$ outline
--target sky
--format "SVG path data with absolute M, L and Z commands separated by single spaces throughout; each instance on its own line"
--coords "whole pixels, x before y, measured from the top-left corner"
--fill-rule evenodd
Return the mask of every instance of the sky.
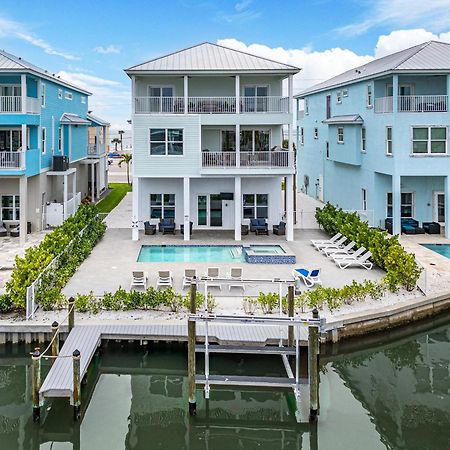
M 131 84 L 124 69 L 156 57 L 206 41 L 220 44 L 297 66 L 303 70 L 294 78 L 294 89 L 296 93 L 312 85 L 378 57 L 430 40 L 450 41 L 450 0 L 167 0 L 89 1 L 65 2 L 49 0 L 0 0 L 0 48 L 22 58 L 90 91 L 94 94 L 89 100 L 89 108 L 95 114 L 109 121 L 113 129 L 130 129 L 128 122 L 131 112 Z

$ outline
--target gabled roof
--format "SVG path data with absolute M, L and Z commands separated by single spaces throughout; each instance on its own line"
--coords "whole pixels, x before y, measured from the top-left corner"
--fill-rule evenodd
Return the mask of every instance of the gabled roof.
M 63 113 L 60 119 L 60 123 L 62 124 L 71 125 L 90 125 L 90 121 L 83 118 L 75 114 L 69 113 Z
M 93 123 L 100 126 L 106 126 L 106 127 L 110 126 L 110 123 L 92 114 L 88 113 L 87 115 L 87 119 Z
M 17 57 L 3 50 L 0 50 L 0 73 L 22 71 L 30 72 L 41 77 L 45 78 L 72 89 L 78 91 L 87 95 L 92 95 L 90 92 L 65 81 L 53 74 L 26 61 L 19 57 Z
M 322 121 L 322 123 L 329 124 L 363 124 L 364 122 L 363 118 L 360 115 L 356 114 L 354 115 L 343 115 L 330 117 L 330 118 Z
M 209 72 L 231 72 L 235 73 L 244 72 L 263 73 L 267 72 L 293 74 L 299 72 L 299 68 L 247 53 L 208 42 L 199 44 L 143 63 L 125 70 L 127 74 L 142 73 L 168 73 L 175 72 L 186 73 Z
M 428 71 L 437 72 L 441 71 L 446 72 L 450 71 L 450 44 L 436 41 L 429 41 L 401 51 L 391 54 L 345 72 L 321 83 L 314 85 L 294 97 L 300 97 L 331 88 L 352 83 L 390 73 L 415 72 L 424 72 Z

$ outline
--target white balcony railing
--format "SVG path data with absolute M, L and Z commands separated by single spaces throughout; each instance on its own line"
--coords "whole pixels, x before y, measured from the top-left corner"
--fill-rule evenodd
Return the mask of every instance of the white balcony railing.
M 398 96 L 398 112 L 448 112 L 448 95 L 413 95 L 411 96 Z
M 191 114 L 225 114 L 236 113 L 236 97 L 232 96 L 225 96 L 221 97 L 188 97 L 187 112 Z M 135 112 L 138 114 L 146 114 L 163 113 L 177 114 L 184 113 L 184 97 L 135 97 Z M 289 97 L 282 97 L 269 96 L 265 97 L 240 97 L 240 112 L 245 113 L 285 113 L 289 112 Z
M 20 169 L 22 166 L 22 158 L 23 152 L 19 151 L 0 151 L 0 169 Z
M 389 97 L 385 97 L 375 98 L 375 113 L 391 113 L 393 110 L 393 97 L 391 96 Z
M 0 96 L 0 113 L 22 113 L 22 100 L 21 96 Z M 39 99 L 30 97 L 27 97 L 26 102 L 26 108 L 25 106 L 26 113 L 39 114 L 40 110 L 40 106 Z
M 286 151 L 257 151 L 253 152 L 239 152 L 239 163 L 241 168 L 286 168 L 293 167 L 293 163 L 294 157 L 292 152 Z M 226 152 L 202 152 L 202 168 L 234 168 L 238 167 L 237 164 L 236 152 L 232 151 Z
M 32 114 L 39 114 L 40 112 L 40 99 L 36 98 L 28 97 L 27 98 L 26 112 Z

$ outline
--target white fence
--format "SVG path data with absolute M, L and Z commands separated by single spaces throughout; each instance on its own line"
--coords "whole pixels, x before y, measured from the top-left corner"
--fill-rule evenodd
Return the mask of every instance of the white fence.
M 281 112 L 285 113 L 289 112 L 289 97 L 269 96 L 262 97 L 241 97 L 241 112 L 247 113 L 260 112 L 277 112 L 275 113 Z
M 367 222 L 370 227 L 374 227 L 375 226 L 374 221 L 374 210 L 344 210 L 344 212 L 353 213 L 357 213 L 357 214 L 362 222 Z
M 37 98 L 27 97 L 27 101 L 26 110 L 27 113 L 35 114 L 39 114 L 40 112 L 40 99 Z
M 74 197 L 70 198 L 64 205 L 64 215 L 66 218 L 74 214 L 77 210 L 81 203 L 81 193 L 79 192 L 77 193 L 76 193 Z
M 0 151 L 0 169 L 18 169 L 22 167 L 22 158 L 23 152 L 19 151 Z

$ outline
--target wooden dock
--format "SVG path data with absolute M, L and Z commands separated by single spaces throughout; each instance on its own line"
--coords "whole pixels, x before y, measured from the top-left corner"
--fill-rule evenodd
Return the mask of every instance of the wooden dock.
M 185 342 L 188 338 L 188 327 L 186 323 L 178 324 L 118 325 L 78 325 L 73 328 L 61 349 L 39 391 L 41 402 L 44 398 L 59 397 L 67 397 L 73 405 L 73 368 L 72 353 L 77 349 L 80 353 L 80 377 L 83 378 L 87 371 L 94 355 L 102 340 L 163 341 Z M 233 324 L 210 324 L 208 330 L 209 343 L 219 344 L 216 352 L 221 352 L 221 345 L 233 345 L 241 349 L 240 353 L 245 353 L 245 345 L 259 345 L 262 351 L 266 345 L 277 345 L 281 337 L 287 341 L 287 330 L 276 327 L 261 325 L 257 327 L 251 326 L 237 326 Z M 197 324 L 197 339 L 201 342 L 205 334 L 205 324 Z M 302 329 L 302 334 L 300 338 L 302 345 L 307 345 L 308 338 L 307 329 Z M 273 349 L 273 353 L 280 354 L 279 349 Z M 285 353 L 292 354 L 292 348 Z M 197 351 L 201 351 L 201 347 L 198 347 Z M 254 353 L 253 349 L 248 353 Z

